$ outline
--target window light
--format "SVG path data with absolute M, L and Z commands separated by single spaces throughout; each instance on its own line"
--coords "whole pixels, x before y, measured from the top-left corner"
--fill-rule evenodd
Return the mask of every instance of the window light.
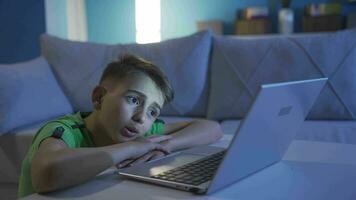
M 161 17 L 160 0 L 135 0 L 136 33 L 136 42 L 141 44 L 148 43 L 157 42 L 161 41 L 161 37 L 160 26 L 161 21 L 160 19 Z

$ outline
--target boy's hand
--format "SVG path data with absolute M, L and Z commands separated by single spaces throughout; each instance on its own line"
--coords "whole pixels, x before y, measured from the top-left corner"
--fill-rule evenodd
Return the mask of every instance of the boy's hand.
M 136 158 L 154 149 L 159 148 L 160 144 L 158 143 L 154 143 L 145 138 L 141 137 L 136 138 L 136 139 L 126 143 L 132 147 L 133 154 L 132 152 L 131 157 L 132 158 Z
M 170 153 L 168 149 L 167 149 L 158 143 L 171 139 L 173 137 L 169 135 L 164 135 L 162 136 L 156 136 L 145 139 L 146 138 L 140 138 L 135 141 L 140 142 L 142 142 L 147 143 L 147 142 L 156 144 L 157 145 L 155 149 L 151 150 L 144 154 L 136 158 L 124 160 L 124 161 L 116 165 L 117 168 L 122 168 L 127 167 L 141 163 L 150 161 L 151 160 L 159 158 L 169 154 Z
M 164 157 L 164 156 L 169 154 L 170 153 L 161 149 L 155 149 L 157 150 L 153 150 L 135 159 L 129 159 L 125 160 L 122 162 L 116 165 L 117 168 L 120 168 L 131 167 L 131 166 L 146 162 L 156 159 L 161 158 L 159 157 Z
M 141 137 L 134 139 L 136 140 L 131 141 L 131 144 L 135 152 L 136 153 L 132 155 L 131 159 L 135 159 L 135 161 L 138 157 L 142 157 L 145 154 L 153 150 L 160 150 L 167 153 L 171 151 L 163 145 L 161 144 L 164 142 L 172 138 L 172 136 L 168 135 L 164 135 L 162 136 L 156 136 L 147 138 Z

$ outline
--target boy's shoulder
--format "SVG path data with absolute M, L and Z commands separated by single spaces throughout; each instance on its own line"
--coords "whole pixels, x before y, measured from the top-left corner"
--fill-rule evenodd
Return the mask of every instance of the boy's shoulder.
M 56 122 L 61 123 L 70 128 L 72 128 L 78 126 L 82 126 L 84 125 L 84 121 L 83 119 L 91 113 L 81 112 L 76 112 L 78 113 L 69 114 L 56 119 L 48 122 L 47 124 Z
M 86 114 L 78 112 L 77 113 L 66 115 L 62 117 L 50 121 L 40 128 L 33 139 L 32 143 L 34 144 L 39 143 L 43 140 L 49 137 L 52 137 L 63 140 L 67 145 L 67 146 L 72 148 L 79 147 L 82 145 L 87 146 L 91 145 L 92 141 L 83 133 L 84 122 L 82 116 Z

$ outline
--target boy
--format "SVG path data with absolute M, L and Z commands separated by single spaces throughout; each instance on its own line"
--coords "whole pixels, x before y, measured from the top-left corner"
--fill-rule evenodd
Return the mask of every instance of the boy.
M 132 55 L 126 55 L 120 60 L 109 64 L 105 70 L 98 85 L 94 89 L 92 93 L 92 101 L 94 109 L 92 113 L 78 113 L 64 117 L 48 123 L 39 130 L 33 140 L 30 148 L 22 164 L 19 188 L 19 198 L 35 192 L 48 192 L 64 188 L 88 181 L 101 172 L 115 165 L 119 168 L 134 165 L 164 156 L 170 152 L 198 145 L 211 143 L 219 139 L 223 133 L 218 123 L 206 120 L 199 120 L 169 124 L 165 124 L 162 120 L 157 119 L 164 104 L 170 101 L 173 97 L 173 91 L 168 81 L 159 68 L 147 61 Z

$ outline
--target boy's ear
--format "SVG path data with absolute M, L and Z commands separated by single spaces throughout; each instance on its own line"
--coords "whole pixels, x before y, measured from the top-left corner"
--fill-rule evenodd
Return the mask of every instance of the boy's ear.
M 92 102 L 95 110 L 100 110 L 101 108 L 102 99 L 107 92 L 106 88 L 102 86 L 99 85 L 95 87 L 92 93 Z

